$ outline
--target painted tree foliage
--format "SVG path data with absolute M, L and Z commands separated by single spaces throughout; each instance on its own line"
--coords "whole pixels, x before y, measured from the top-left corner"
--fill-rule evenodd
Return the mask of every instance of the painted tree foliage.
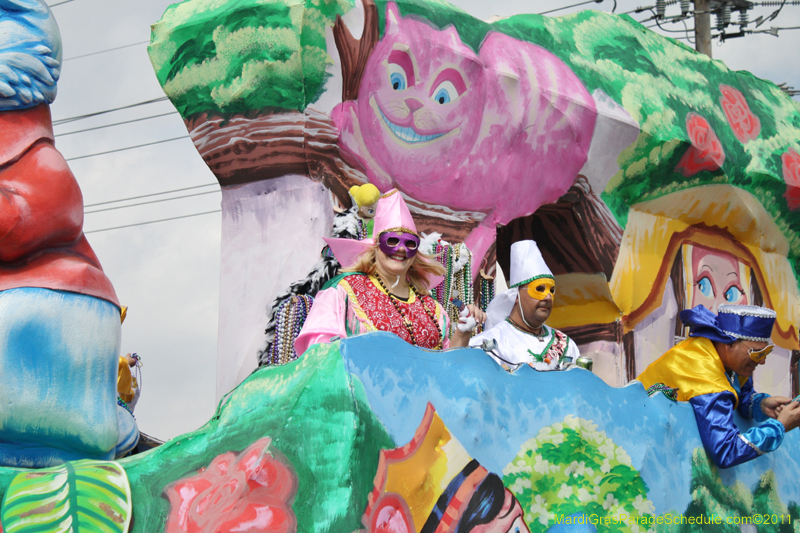
M 756 531 L 760 533 L 791 533 L 800 531 L 800 509 L 796 502 L 784 503 L 779 495 L 779 488 L 772 470 L 765 472 L 751 490 L 740 480 L 729 486 L 723 482 L 716 467 L 712 465 L 703 449 L 699 448 L 693 452 L 691 489 L 692 500 L 684 511 L 671 513 L 673 523 L 656 524 L 654 528 L 657 533 L 691 533 L 707 531 L 711 528 L 722 533 L 738 533 L 742 531 Z M 713 525 L 701 524 L 676 523 L 679 516 L 698 518 L 703 517 L 705 522 L 716 519 Z M 752 521 L 757 514 L 759 519 Z
M 590 421 L 570 415 L 561 422 L 541 429 L 536 437 L 524 443 L 516 457 L 504 470 L 504 482 L 517 497 L 525 512 L 525 518 L 532 532 L 546 530 L 573 514 L 592 515 L 598 517 L 597 532 L 640 532 L 636 520 L 652 517 L 655 511 L 653 504 L 647 497 L 648 489 L 625 450 L 618 446 Z M 630 518 L 623 521 L 603 520 L 623 515 Z
M 159 23 L 153 26 L 150 54 L 159 81 L 183 117 L 205 112 L 227 115 L 274 108 L 302 110 L 317 99 L 322 91 L 331 59 L 326 49 L 325 28 L 333 23 L 336 16 L 350 9 L 352 2 L 348 0 L 280 0 L 268 3 L 250 0 L 222 3 L 209 0 L 196 0 L 170 6 Z

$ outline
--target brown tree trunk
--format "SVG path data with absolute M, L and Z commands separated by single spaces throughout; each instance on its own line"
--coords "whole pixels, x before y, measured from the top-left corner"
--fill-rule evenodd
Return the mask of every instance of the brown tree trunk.
M 367 61 L 378 40 L 379 29 L 377 8 L 373 0 L 362 0 L 364 8 L 364 26 L 361 39 L 355 39 L 343 22 L 341 16 L 337 16 L 333 31 L 334 38 L 339 54 L 342 67 L 342 77 L 343 81 L 342 100 L 344 101 L 357 99 L 360 84 Z

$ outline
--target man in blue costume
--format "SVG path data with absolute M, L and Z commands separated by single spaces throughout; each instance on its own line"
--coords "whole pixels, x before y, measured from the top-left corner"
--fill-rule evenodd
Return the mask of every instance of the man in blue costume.
M 762 307 L 742 305 L 721 305 L 716 315 L 701 305 L 680 313 L 680 318 L 690 329 L 690 337 L 674 347 L 653 363 L 638 377 L 650 395 L 660 391 L 675 401 L 689 401 L 693 408 L 703 444 L 715 464 L 723 469 L 740 464 L 777 449 L 783 440 L 785 432 L 800 426 L 800 403 L 783 397 L 754 392 L 752 376 L 758 365 L 762 365 L 773 348 L 770 339 L 776 316 L 774 311 Z M 761 424 L 741 433 L 733 422 L 733 412 L 737 407 L 742 417 L 751 418 Z

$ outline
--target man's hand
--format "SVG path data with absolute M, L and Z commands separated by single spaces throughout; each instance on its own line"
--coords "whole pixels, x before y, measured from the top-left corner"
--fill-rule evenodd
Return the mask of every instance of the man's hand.
M 469 304 L 459 313 L 459 319 L 450 342 L 450 348 L 463 347 L 468 346 L 472 330 L 476 327 L 477 323 L 482 323 L 486 321 L 485 313 L 475 305 Z
M 767 416 L 776 420 L 784 405 L 788 404 L 792 401 L 791 398 L 779 396 L 772 396 L 763 399 L 760 404 L 762 412 Z
M 800 426 L 800 402 L 795 402 L 793 401 L 784 405 L 777 416 L 777 420 L 783 424 L 787 432 L 799 426 Z

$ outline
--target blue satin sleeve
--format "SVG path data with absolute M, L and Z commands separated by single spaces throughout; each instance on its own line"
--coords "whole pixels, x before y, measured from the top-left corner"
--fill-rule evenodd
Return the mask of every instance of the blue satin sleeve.
M 746 418 L 750 418 L 758 422 L 764 422 L 770 418 L 762 412 L 761 407 L 761 401 L 770 395 L 763 393 L 755 393 L 753 385 L 753 381 L 751 376 L 744 384 L 739 392 L 739 405 L 738 409 L 740 414 Z
M 761 407 L 761 403 L 763 399 L 770 397 L 770 395 L 763 393 L 755 393 L 753 397 L 751 404 L 751 416 L 755 421 L 760 422 L 764 422 L 771 419 L 770 417 L 763 413 Z
M 785 430 L 782 424 L 776 420 L 770 419 L 742 434 L 733 422 L 735 398 L 731 392 L 712 393 L 691 398 L 690 403 L 693 407 L 701 439 L 706 450 L 716 465 L 722 468 L 728 468 L 751 460 L 765 453 L 773 451 L 779 447 L 783 439 Z
M 753 381 L 751 376 L 745 383 L 738 392 L 739 403 L 738 408 L 740 414 L 746 418 L 753 418 L 753 404 L 754 394 Z

